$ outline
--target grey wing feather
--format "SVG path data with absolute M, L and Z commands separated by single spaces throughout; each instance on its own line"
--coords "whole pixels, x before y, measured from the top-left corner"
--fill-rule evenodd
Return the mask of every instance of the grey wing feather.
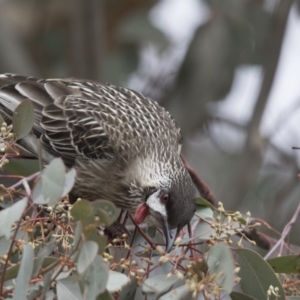
M 11 120 L 12 112 L 22 100 L 27 98 L 33 101 L 35 112 L 35 120 L 33 132 L 40 140 L 45 150 L 54 156 L 62 156 L 67 164 L 72 164 L 76 158 L 85 159 L 113 159 L 117 148 L 128 148 L 137 141 L 158 140 L 166 140 L 176 148 L 183 142 L 179 129 L 169 114 L 156 103 L 138 93 L 130 90 L 109 85 L 105 85 L 74 79 L 52 79 L 46 80 L 9 74 L 0 75 L 0 107 L 6 118 Z M 26 139 L 24 143 L 26 148 Z

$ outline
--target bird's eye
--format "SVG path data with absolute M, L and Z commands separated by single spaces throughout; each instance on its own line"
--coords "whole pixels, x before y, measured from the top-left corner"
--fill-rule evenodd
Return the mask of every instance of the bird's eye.
M 163 203 L 167 203 L 169 199 L 169 194 L 166 193 L 161 196 L 161 200 Z

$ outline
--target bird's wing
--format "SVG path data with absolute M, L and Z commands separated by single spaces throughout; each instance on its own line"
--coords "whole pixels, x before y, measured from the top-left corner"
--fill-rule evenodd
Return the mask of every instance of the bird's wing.
M 6 119 L 10 119 L 14 110 L 21 101 L 26 98 L 32 100 L 35 111 L 35 118 L 33 133 L 40 138 L 43 146 L 51 155 L 63 157 L 70 165 L 76 158 L 89 159 L 111 159 L 115 156 L 116 148 L 120 149 L 130 145 L 137 145 L 142 144 L 149 140 L 165 140 L 174 147 L 178 147 L 183 142 L 179 129 L 169 114 L 155 102 L 133 91 L 111 85 L 105 85 L 93 82 L 74 79 L 39 79 L 8 74 L 0 75 L 0 108 Z M 5 82 L 4 87 L 1 83 Z

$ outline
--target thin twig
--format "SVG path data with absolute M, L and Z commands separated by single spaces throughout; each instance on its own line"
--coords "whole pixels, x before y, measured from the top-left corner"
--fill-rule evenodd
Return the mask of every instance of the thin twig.
M 273 247 L 267 254 L 264 258 L 267 259 L 274 253 L 276 249 L 280 246 L 280 249 L 279 254 L 281 254 L 284 245 L 284 241 L 287 236 L 289 233 L 292 227 L 295 223 L 300 213 L 300 202 L 292 218 L 286 225 L 283 230 L 282 235 L 281 237 Z
M 134 220 L 134 218 L 130 215 L 132 214 L 128 214 L 130 218 L 137 228 L 137 229 L 143 237 L 146 240 L 153 250 L 156 250 L 156 244 L 152 242 L 152 241 L 143 231 L 139 226 Z

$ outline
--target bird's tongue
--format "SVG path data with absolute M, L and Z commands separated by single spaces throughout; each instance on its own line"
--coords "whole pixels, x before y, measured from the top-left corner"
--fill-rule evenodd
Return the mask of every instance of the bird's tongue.
M 134 221 L 138 224 L 142 223 L 148 215 L 149 211 L 149 210 L 148 206 L 144 203 L 138 206 L 134 215 Z

